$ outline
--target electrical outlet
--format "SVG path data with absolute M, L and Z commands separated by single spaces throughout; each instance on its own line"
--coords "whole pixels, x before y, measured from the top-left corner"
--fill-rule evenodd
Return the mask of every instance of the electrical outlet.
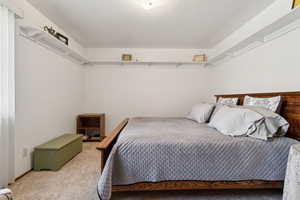
M 26 157 L 28 157 L 28 148 L 24 147 L 22 152 L 22 156 L 25 158 Z

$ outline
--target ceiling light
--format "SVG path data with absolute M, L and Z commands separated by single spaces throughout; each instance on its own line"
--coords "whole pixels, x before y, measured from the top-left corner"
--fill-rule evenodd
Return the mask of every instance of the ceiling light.
M 135 0 L 146 10 L 147 10 L 155 8 L 161 6 L 166 3 L 167 0 Z
M 144 9 L 148 10 L 154 7 L 154 5 L 152 1 L 145 1 L 143 6 L 144 8 Z

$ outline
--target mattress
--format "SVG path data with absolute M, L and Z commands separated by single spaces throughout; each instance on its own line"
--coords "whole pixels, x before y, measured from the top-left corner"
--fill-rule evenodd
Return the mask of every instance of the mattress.
M 278 137 L 271 140 L 265 141 L 247 137 L 236 137 L 226 136 L 205 124 L 200 124 L 188 119 L 182 118 L 132 118 L 128 123 L 121 133 L 108 158 L 98 185 L 98 193 L 102 200 L 110 199 L 112 185 L 125 185 L 142 182 L 155 182 L 173 180 L 223 181 L 262 180 L 275 181 L 284 180 L 289 148 L 298 141 L 285 137 Z

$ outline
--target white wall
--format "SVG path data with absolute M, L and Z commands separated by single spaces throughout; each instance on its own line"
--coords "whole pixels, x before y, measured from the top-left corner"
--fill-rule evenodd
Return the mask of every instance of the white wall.
M 208 95 L 216 94 L 231 93 L 265 92 L 300 91 L 300 81 L 299 77 L 300 71 L 300 61 L 299 57 L 300 47 L 299 42 L 300 28 L 277 39 L 267 43 L 241 56 L 232 59 L 225 63 L 223 63 L 218 66 L 210 68 L 209 73 L 209 77 L 211 88 Z
M 182 66 L 178 69 L 173 66 L 159 66 L 155 65 L 151 67 L 137 65 L 139 66 L 109 66 L 105 67 L 96 66 L 85 68 L 85 93 L 84 110 L 87 112 L 102 112 L 106 113 L 107 125 L 106 131 L 107 136 L 113 128 L 126 117 L 145 116 L 170 116 L 168 117 L 184 116 L 190 109 L 192 105 L 202 100 L 206 92 L 207 86 L 206 81 L 205 68 L 197 66 Z
M 15 171 L 16 178 L 31 169 L 32 163 L 31 153 L 34 147 L 64 133 L 73 133 L 75 130 L 75 121 L 76 115 L 82 111 L 82 94 L 83 90 L 82 83 L 82 67 L 72 63 L 65 59 L 22 37 L 17 34 L 16 39 L 16 121 L 15 162 L 16 166 Z M 18 24 L 44 25 L 52 23 L 32 7 L 25 1 L 16 1 L 17 5 L 24 10 L 25 16 L 24 20 L 18 20 Z M 24 155 L 24 148 L 29 150 L 28 155 Z

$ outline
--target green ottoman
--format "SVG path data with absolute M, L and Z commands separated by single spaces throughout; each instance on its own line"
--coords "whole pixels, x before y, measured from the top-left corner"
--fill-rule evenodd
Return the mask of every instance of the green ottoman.
M 43 170 L 54 170 L 54 171 L 58 170 L 66 163 L 74 157 L 79 153 L 82 152 L 82 136 L 78 134 L 65 134 L 35 148 L 34 151 L 34 170 L 38 171 Z

